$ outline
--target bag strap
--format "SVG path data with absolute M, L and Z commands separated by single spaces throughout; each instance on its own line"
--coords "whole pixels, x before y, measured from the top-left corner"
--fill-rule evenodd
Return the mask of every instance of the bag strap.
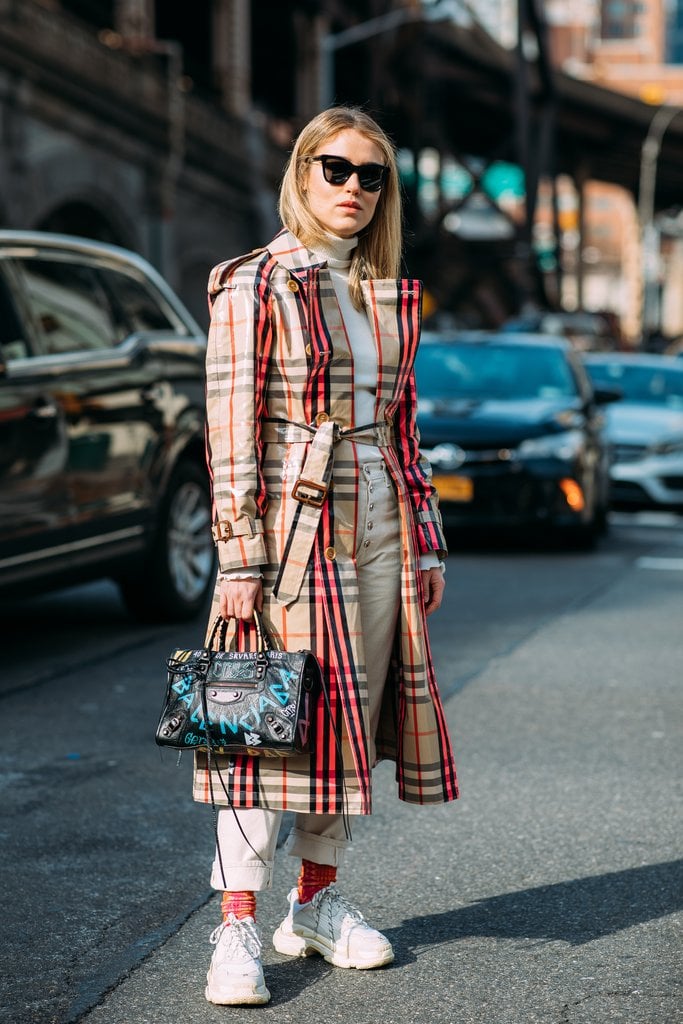
M 207 770 L 217 853 L 224 889 L 228 889 L 221 851 L 218 830 L 218 810 L 216 805 L 213 785 L 212 768 L 215 767 L 223 791 L 241 834 L 246 843 L 261 863 L 266 866 L 265 862 L 250 842 L 243 828 L 227 787 L 224 780 L 217 757 L 215 757 L 211 745 L 208 727 L 208 710 L 205 685 L 201 685 L 200 690 L 205 731 L 207 742 Z
M 271 636 L 264 625 L 261 613 L 254 608 L 252 620 L 237 620 L 237 629 L 243 628 L 248 629 L 253 625 L 256 632 L 256 654 L 275 650 L 276 646 Z M 213 623 L 207 642 L 208 650 L 225 651 L 226 647 L 228 624 L 229 620 L 224 619 L 218 614 Z

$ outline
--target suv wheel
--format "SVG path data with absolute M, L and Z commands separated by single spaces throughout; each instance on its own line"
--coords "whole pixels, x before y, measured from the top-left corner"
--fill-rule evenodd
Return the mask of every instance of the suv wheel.
M 189 619 L 195 616 L 205 604 L 215 576 L 215 550 L 210 530 L 211 518 L 211 502 L 207 477 L 191 462 L 182 460 L 174 470 L 162 507 L 155 543 L 149 560 L 141 573 L 118 581 L 124 601 L 129 611 L 137 618 L 148 621 Z

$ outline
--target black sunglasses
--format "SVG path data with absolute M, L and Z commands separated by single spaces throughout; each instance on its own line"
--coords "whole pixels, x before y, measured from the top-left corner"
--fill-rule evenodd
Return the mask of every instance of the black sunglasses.
M 325 180 L 331 185 L 340 186 L 348 181 L 354 172 L 358 175 L 359 183 L 362 189 L 369 192 L 378 192 L 385 183 L 389 170 L 387 166 L 376 163 L 368 163 L 360 165 L 355 165 L 343 157 L 326 154 L 307 158 L 311 161 L 317 161 L 321 163 Z

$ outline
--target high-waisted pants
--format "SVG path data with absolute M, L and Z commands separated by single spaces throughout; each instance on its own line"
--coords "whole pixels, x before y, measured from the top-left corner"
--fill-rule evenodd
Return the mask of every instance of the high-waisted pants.
M 383 690 L 391 655 L 400 600 L 400 540 L 397 501 L 385 464 L 378 454 L 370 450 L 365 462 L 359 445 L 359 522 L 356 551 L 361 621 L 367 668 L 372 763 Z M 210 884 L 216 889 L 261 891 L 271 888 L 275 851 L 283 812 L 278 810 L 220 808 L 218 815 L 217 835 L 221 856 L 215 855 Z M 326 865 L 339 865 L 349 843 L 341 814 L 297 813 L 284 848 L 291 856 Z M 248 843 L 240 831 L 238 819 Z

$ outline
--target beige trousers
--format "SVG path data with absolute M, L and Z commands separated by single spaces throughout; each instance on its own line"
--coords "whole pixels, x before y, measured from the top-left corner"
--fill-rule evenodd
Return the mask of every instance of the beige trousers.
M 371 763 L 374 759 L 374 739 L 379 719 L 384 685 L 391 655 L 400 600 L 400 543 L 397 499 L 383 460 L 369 446 L 359 446 L 359 524 L 356 553 L 359 588 L 360 611 L 367 667 L 371 747 L 369 752 Z M 218 843 L 211 876 L 211 886 L 216 889 L 261 891 L 271 888 L 275 852 L 283 811 L 263 809 L 237 809 L 221 808 L 218 813 Z M 349 844 L 341 814 L 298 813 L 284 847 L 291 856 L 329 865 L 339 865 Z M 367 451 L 368 461 L 362 460 Z

